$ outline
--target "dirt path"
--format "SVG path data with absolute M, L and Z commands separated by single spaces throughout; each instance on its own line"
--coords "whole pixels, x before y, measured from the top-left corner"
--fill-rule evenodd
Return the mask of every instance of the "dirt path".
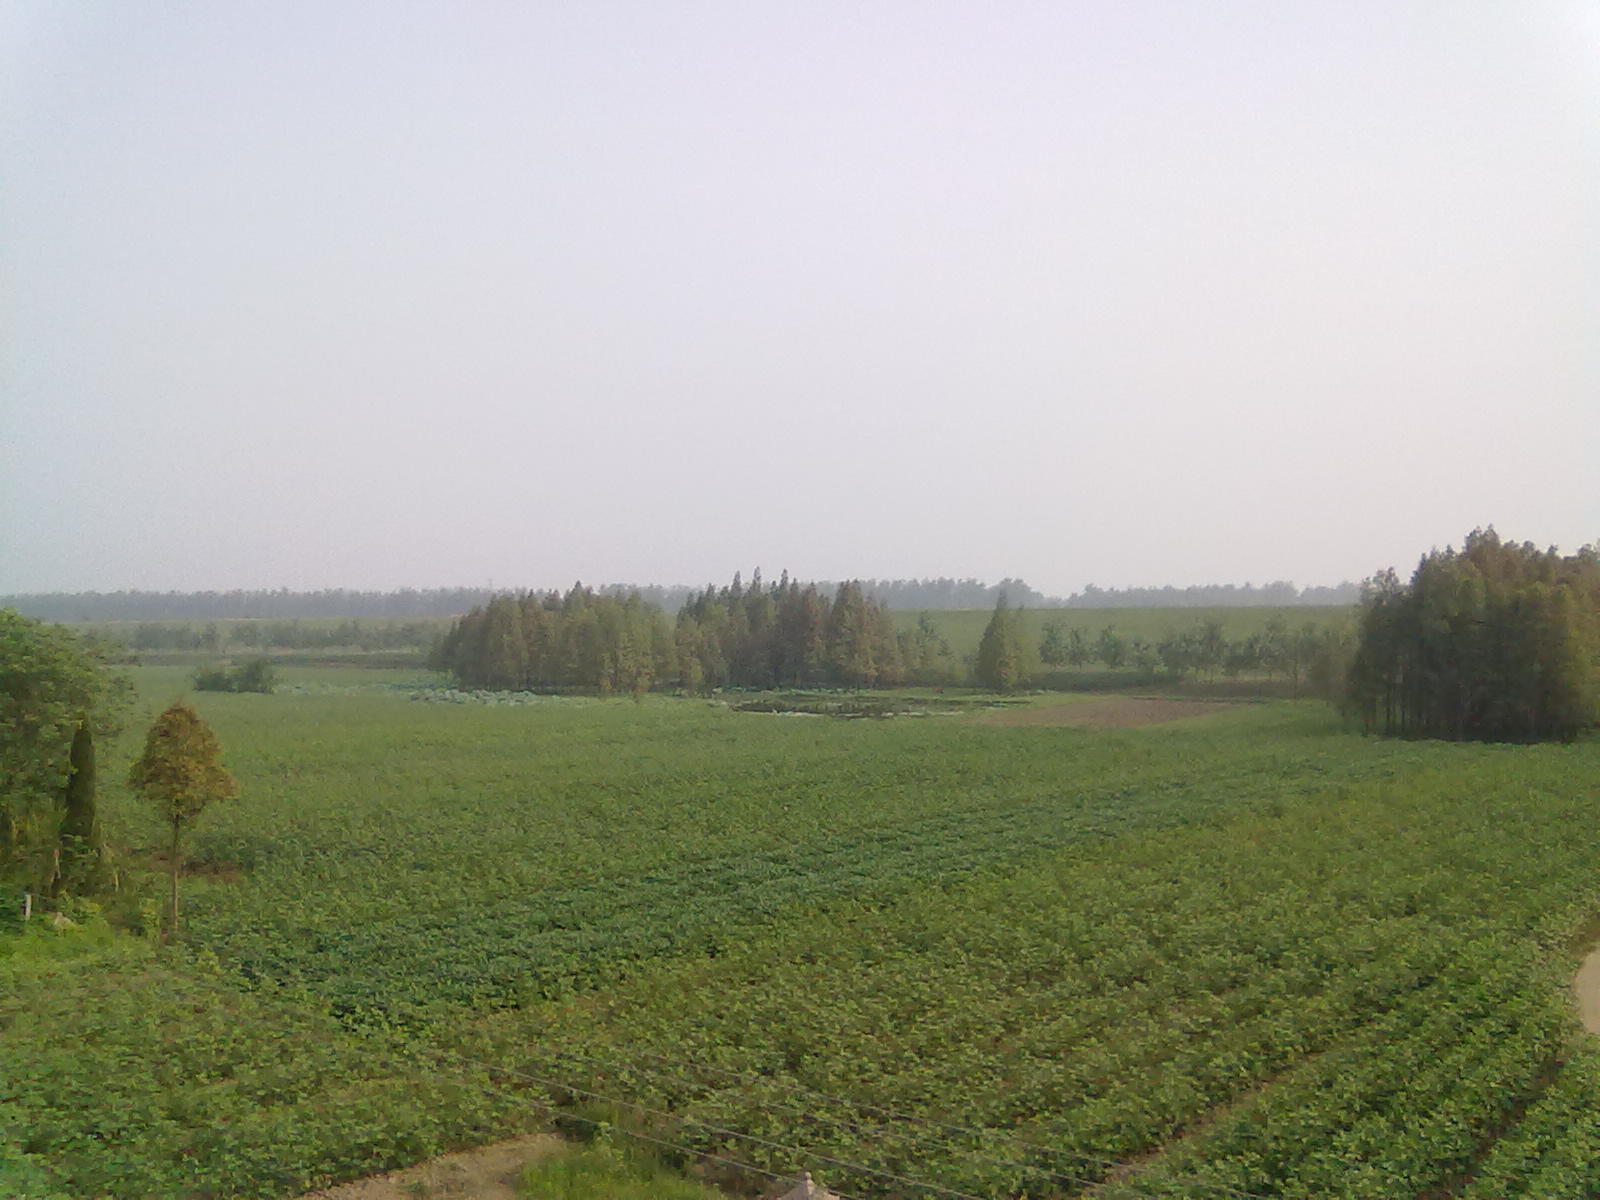
M 1592 1034 L 1600 1034 L 1600 947 L 1596 947 L 1584 959 L 1574 981 L 1574 988 L 1578 1002 L 1580 1018 L 1585 1029 Z
M 1066 704 L 1004 710 L 988 714 L 981 718 L 984 723 L 1009 726 L 1046 726 L 1091 729 L 1125 729 L 1171 722 L 1225 711 L 1239 706 L 1229 702 L 1187 699 L 1123 697 L 1108 697 Z
M 516 1200 L 515 1181 L 525 1166 L 563 1143 L 550 1134 L 531 1134 L 471 1150 L 448 1154 L 415 1166 L 309 1193 L 299 1200 Z

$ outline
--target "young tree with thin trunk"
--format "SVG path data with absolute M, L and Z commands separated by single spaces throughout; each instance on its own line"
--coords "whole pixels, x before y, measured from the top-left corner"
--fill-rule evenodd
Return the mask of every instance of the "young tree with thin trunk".
M 182 863 L 182 840 L 185 832 L 211 802 L 236 799 L 240 793 L 236 779 L 220 764 L 221 746 L 214 733 L 193 708 L 179 700 L 162 713 L 149 731 L 143 755 L 134 765 L 129 777 L 130 786 L 151 805 L 169 831 L 170 905 L 169 936 L 179 929 L 179 888 Z

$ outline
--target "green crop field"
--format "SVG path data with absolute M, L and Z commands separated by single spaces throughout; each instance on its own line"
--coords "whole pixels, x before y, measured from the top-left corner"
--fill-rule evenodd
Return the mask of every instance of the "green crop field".
M 1376 740 L 1351 733 L 1318 701 L 1244 704 L 1168 725 L 1102 730 L 997 721 L 979 703 L 941 715 L 874 720 L 738 712 L 719 702 L 661 697 L 480 703 L 411 672 L 286 668 L 278 695 L 196 695 L 244 789 L 240 802 L 205 813 L 192 840 L 183 953 L 96 930 L 13 939 L 0 962 L 0 1193 L 37 1196 L 290 1196 L 312 1185 L 542 1125 L 586 1102 L 665 1142 L 787 1175 L 804 1168 L 849 1196 L 1579 1196 L 1600 1188 L 1600 1058 L 1575 1023 L 1569 977 L 1600 908 L 1600 742 L 1522 747 Z M 131 730 L 101 754 L 107 816 L 132 896 L 159 894 L 155 827 L 118 785 L 149 718 L 185 685 L 185 670 L 143 667 Z

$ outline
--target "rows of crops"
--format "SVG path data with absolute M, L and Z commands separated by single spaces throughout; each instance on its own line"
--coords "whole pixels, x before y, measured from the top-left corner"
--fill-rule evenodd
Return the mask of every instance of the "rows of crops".
M 529 1121 L 528 1110 L 485 1088 L 479 1076 L 433 1071 L 412 1046 L 374 1029 L 353 1032 L 311 1007 L 264 1002 L 191 963 L 164 961 L 146 944 L 40 965 L 0 961 L 0 1035 L 5 1051 L 0 1077 L 0 1196 L 25 1200 L 96 1197 L 130 1200 L 213 1197 L 265 1198 L 295 1195 L 323 1179 L 352 1177 L 425 1158 L 454 1145 L 477 1142 Z
M 890 909 L 844 911 L 773 940 L 654 972 L 604 997 L 504 1020 L 479 1054 L 517 1043 L 537 1076 L 585 1061 L 597 1086 L 641 1096 L 652 1106 L 892 1173 L 930 1177 L 976 1195 L 1073 1191 L 1061 1175 L 1186 1194 L 1200 1182 L 1271 1195 L 1412 1196 L 1462 1183 L 1513 1112 L 1535 1099 L 1568 1046 L 1573 1024 L 1562 984 L 1565 937 L 1600 898 L 1591 796 L 1575 785 L 1594 764 L 1592 751 L 1510 751 L 1393 781 L 1304 797 L 1275 818 L 1252 815 L 1211 828 L 1144 834 L 1095 849 L 1052 854 L 947 893 L 924 892 Z M 925 1125 L 885 1126 L 865 1105 L 1016 1135 L 1051 1151 L 1005 1167 Z M 797 1114 L 769 1104 L 798 1086 L 850 1100 Z M 778 1160 L 759 1146 L 702 1134 L 704 1145 Z M 1130 1176 L 1107 1167 L 1173 1146 Z M 706 1067 L 756 1073 L 733 1082 Z
M 236 697 L 215 708 L 216 725 L 254 785 L 239 809 L 218 813 L 196 841 L 201 856 L 245 874 L 192 898 L 191 935 L 251 977 L 300 982 L 332 998 L 342 1011 L 417 1009 L 438 1001 L 492 1007 L 602 986 L 644 959 L 718 951 L 792 912 L 848 902 L 879 903 L 1015 861 L 1021 856 L 1144 828 L 1211 822 L 1306 788 L 1388 776 L 1404 767 L 1405 748 L 1373 741 L 1358 756 L 1334 752 L 1346 743 L 1319 714 L 1245 713 L 1254 734 L 1218 759 L 1205 724 L 1170 732 L 1106 736 L 1056 729 L 1019 737 L 955 721 L 834 723 L 737 716 L 718 706 L 660 700 L 640 706 L 570 703 L 540 714 L 441 712 L 416 706 L 307 701 L 278 717 L 275 698 Z M 274 713 L 271 739 L 251 740 L 260 713 Z
M 0 1084 L 0 1178 L 8 1144 L 73 1195 L 269 1195 L 516 1128 L 590 1092 L 676 1116 L 633 1115 L 665 1139 L 785 1173 L 806 1166 L 852 1195 L 923 1194 L 908 1178 L 973 1195 L 1200 1195 L 1554 1197 L 1600 1186 L 1588 1147 L 1600 1122 L 1595 1055 L 1578 1047 L 1565 989 L 1571 937 L 1600 907 L 1594 741 L 1567 747 L 1450 746 L 1356 738 L 1314 703 L 1249 706 L 1169 727 L 1100 732 L 967 721 L 784 719 L 697 701 L 569 702 L 522 706 L 417 705 L 401 690 L 325 675 L 326 691 L 201 698 L 246 792 L 238 806 L 209 813 L 197 836 L 189 927 L 208 968 L 168 960 L 84 961 L 54 973 L 0 972 L 0 1026 L 24 1069 Z M 148 830 L 124 801 L 107 816 L 125 846 Z M 167 699 L 171 675 L 143 672 L 148 704 Z

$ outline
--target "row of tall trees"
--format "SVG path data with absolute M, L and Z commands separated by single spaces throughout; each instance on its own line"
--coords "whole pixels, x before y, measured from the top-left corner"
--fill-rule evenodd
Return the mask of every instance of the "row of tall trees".
M 579 583 L 563 595 L 557 592 L 498 595 L 455 622 L 430 653 L 429 666 L 452 673 L 462 686 L 498 690 L 554 690 L 573 689 L 641 693 L 676 674 L 676 656 L 671 630 L 661 612 L 635 595 L 620 598 L 599 593 Z
M 926 617 L 911 631 L 897 632 L 889 607 L 869 599 L 859 581 L 839 584 L 830 598 L 814 584 L 803 584 L 784 575 L 776 583 L 764 583 L 758 570 L 747 585 L 738 575 L 725 587 L 710 586 L 690 597 L 673 620 L 635 594 L 617 598 L 577 585 L 565 594 L 532 592 L 499 596 L 457 621 L 432 652 L 430 666 L 451 672 L 462 686 L 496 689 L 573 689 L 641 693 L 657 686 L 699 691 L 722 687 L 757 688 L 830 685 L 860 687 L 953 682 L 959 671 L 944 639 Z
M 777 583 L 765 586 L 758 569 L 746 587 L 737 574 L 729 587 L 710 587 L 690 600 L 678 614 L 676 631 L 683 685 L 688 688 L 726 686 L 761 688 L 831 684 L 854 687 L 889 686 L 907 682 L 906 663 L 888 606 L 869 599 L 861 582 L 840 583 L 830 601 L 816 585 L 790 580 L 786 572 Z
M 1368 582 L 1361 610 L 1359 640 L 1349 674 L 1345 703 L 1370 731 L 1448 739 L 1515 740 L 1570 739 L 1600 719 L 1600 547 L 1589 546 L 1572 555 L 1504 541 L 1490 528 L 1469 534 L 1459 552 L 1450 547 L 1424 556 L 1406 585 L 1390 570 Z
M 1330 677 L 1345 646 L 1342 634 L 1308 622 L 1296 630 L 1275 616 L 1260 633 L 1230 641 L 1217 621 L 1204 621 L 1154 640 L 1105 627 L 1096 633 L 1052 620 L 1037 648 L 1028 643 L 1020 610 L 1002 593 L 973 660 L 958 662 L 934 621 L 924 613 L 913 630 L 897 630 L 889 606 L 869 598 L 864 583 L 846 582 L 827 595 L 815 584 L 782 578 L 767 585 L 758 570 L 747 585 L 737 574 L 729 586 L 711 586 L 689 598 L 672 621 L 637 595 L 617 597 L 577 585 L 566 593 L 501 594 L 456 622 L 431 652 L 430 666 L 451 672 L 462 686 L 501 690 L 588 690 L 641 693 L 661 686 L 689 690 L 823 686 L 869 687 L 956 683 L 970 676 L 983 687 L 1009 691 L 1033 679 L 1037 669 L 1102 665 L 1114 669 L 1133 668 L 1174 677 L 1252 674 L 1283 675 L 1298 683 L 1310 673 Z
M 1273 616 L 1259 632 L 1230 640 L 1218 620 L 1203 620 L 1153 639 L 1119 631 L 1113 624 L 1094 632 L 1054 620 L 1045 625 L 1039 648 L 1039 661 L 1049 668 L 1082 668 L 1095 663 L 1113 669 L 1132 668 L 1175 678 L 1257 675 L 1289 678 L 1297 692 L 1302 680 L 1310 678 L 1321 692 L 1330 692 L 1349 652 L 1347 631 L 1341 626 L 1307 621 L 1294 628 L 1283 617 Z

